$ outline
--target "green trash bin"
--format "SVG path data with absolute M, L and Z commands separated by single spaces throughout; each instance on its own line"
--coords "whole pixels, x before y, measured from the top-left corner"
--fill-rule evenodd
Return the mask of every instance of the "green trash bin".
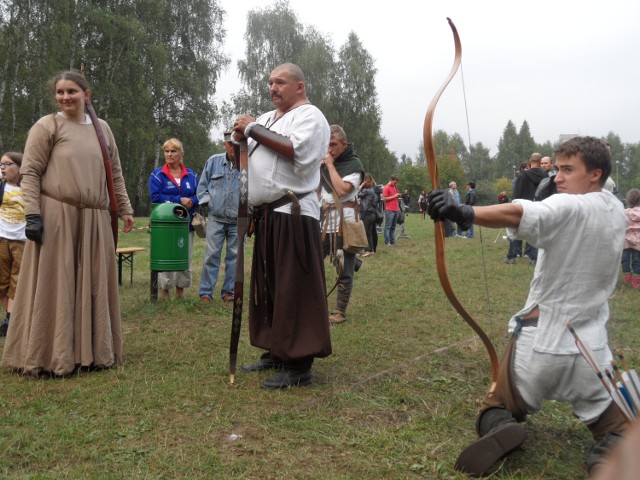
M 181 271 L 189 269 L 189 232 L 190 216 L 188 211 L 184 206 L 174 203 L 154 204 L 150 217 L 150 231 L 151 236 L 150 247 L 150 271 L 164 272 L 169 271 Z

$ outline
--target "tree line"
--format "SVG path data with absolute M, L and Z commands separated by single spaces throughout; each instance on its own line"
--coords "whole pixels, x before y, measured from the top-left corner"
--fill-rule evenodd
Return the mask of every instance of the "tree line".
M 48 80 L 62 69 L 83 69 L 92 86 L 92 102 L 99 116 L 108 121 L 117 140 L 128 191 L 137 215 L 149 213 L 147 182 L 150 171 L 163 162 L 160 145 L 168 138 L 177 137 L 185 144 L 185 164 L 198 173 L 210 155 L 224 150 L 219 140 L 212 141 L 210 133 L 214 126 L 228 127 L 238 113 L 260 114 L 272 108 L 266 82 L 273 67 L 285 62 L 298 63 L 306 74 L 308 96 L 325 114 L 329 122 L 343 125 L 365 166 L 379 180 L 386 181 L 393 172 L 402 174 L 402 187 L 417 193 L 429 184 L 421 142 L 415 157 L 390 152 L 381 131 L 381 113 L 375 82 L 375 60 L 353 31 L 342 46 L 336 49 L 331 38 L 312 27 L 303 25 L 286 0 L 281 0 L 268 7 L 247 12 L 245 57 L 237 63 L 240 79 L 237 92 L 221 102 L 215 103 L 216 84 L 231 61 L 225 51 L 225 13 L 218 0 L 55 0 L 0 0 L 0 151 L 22 150 L 29 128 L 41 117 L 55 110 Z M 480 142 L 467 148 L 460 135 L 435 132 L 435 144 L 443 181 L 454 180 L 463 185 L 471 179 L 479 183 L 479 191 L 494 191 L 500 180 L 512 176 L 512 167 L 535 151 L 550 155 L 554 146 L 549 142 L 538 146 L 531 136 L 525 121 L 518 132 L 509 120 L 501 138 L 497 154 L 493 158 Z M 606 138 L 611 144 L 622 189 L 640 184 L 640 163 L 638 145 L 623 144 L 612 132 Z
M 532 152 L 536 152 L 553 158 L 553 152 L 560 142 L 560 138 L 554 143 L 547 141 L 539 144 L 533 139 L 527 120 L 523 122 L 519 129 L 509 119 L 499 140 L 497 155 L 489 156 L 489 149 L 479 142 L 467 148 L 461 136 L 457 133 L 450 135 L 443 131 L 435 131 L 434 136 L 434 143 L 440 171 L 441 186 L 447 186 L 450 181 L 456 181 L 462 192 L 467 183 L 472 181 L 476 183 L 481 205 L 496 203 L 498 194 L 505 190 L 511 196 L 511 181 L 515 176 L 520 163 L 528 160 Z M 640 188 L 640 144 L 623 143 L 618 135 L 610 131 L 606 136 L 600 137 L 610 145 L 613 162 L 611 176 L 618 188 L 618 197 L 622 199 L 631 188 Z M 414 160 L 406 156 L 400 161 L 399 171 L 403 188 L 408 188 L 416 200 L 421 190 L 431 191 L 430 177 L 427 170 L 424 146 L 421 142 Z

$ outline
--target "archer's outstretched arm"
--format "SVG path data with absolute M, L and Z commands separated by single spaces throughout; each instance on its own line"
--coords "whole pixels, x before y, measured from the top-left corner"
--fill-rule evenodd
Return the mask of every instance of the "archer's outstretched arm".
M 472 224 L 488 227 L 496 228 L 515 227 L 519 226 L 523 213 L 523 207 L 519 204 L 501 204 L 489 206 L 476 207 L 458 204 L 448 192 L 444 189 L 439 189 L 431 192 L 428 197 L 428 212 L 431 218 L 436 221 L 447 219 L 457 223 L 464 230 L 468 229 Z
M 487 206 L 472 207 L 474 211 L 474 224 L 492 228 L 518 227 L 523 214 L 523 207 L 519 204 L 510 203 L 508 204 L 502 204 Z

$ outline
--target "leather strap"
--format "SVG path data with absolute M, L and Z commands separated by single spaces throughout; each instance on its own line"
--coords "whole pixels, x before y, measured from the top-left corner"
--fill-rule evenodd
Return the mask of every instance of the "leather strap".
M 90 101 L 89 95 L 85 99 L 85 106 L 93 124 L 100 146 L 104 164 L 110 207 L 109 209 L 111 218 L 112 231 L 114 242 L 114 248 L 117 249 L 118 237 L 118 206 L 116 198 L 111 167 L 111 160 L 104 135 L 95 112 Z
M 256 124 L 250 130 L 249 135 L 252 139 L 256 140 L 257 144 L 253 148 L 249 155 L 251 155 L 259 145 L 263 145 L 291 161 L 294 161 L 294 150 L 292 141 L 289 138 L 274 132 L 262 125 Z
M 342 219 L 344 218 L 343 213 L 343 206 L 354 208 L 355 212 L 355 218 L 357 222 L 359 218 L 359 214 L 358 207 L 356 202 L 342 202 L 336 192 L 331 180 L 330 176 L 326 174 L 326 169 L 321 169 L 321 173 L 324 179 L 328 184 L 331 188 L 331 194 L 334 201 L 334 205 L 330 208 L 335 208 L 338 212 L 340 218 L 339 229 L 339 236 L 342 236 Z M 351 205 L 356 205 L 353 207 Z

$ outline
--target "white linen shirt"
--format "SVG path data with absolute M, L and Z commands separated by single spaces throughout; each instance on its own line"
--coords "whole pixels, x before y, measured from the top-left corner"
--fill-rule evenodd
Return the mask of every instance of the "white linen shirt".
M 348 193 L 340 198 L 341 203 L 357 201 L 357 195 L 359 191 L 359 185 L 361 184 L 363 175 L 361 172 L 355 172 L 342 177 L 342 180 L 352 185 L 354 187 Z M 327 227 L 327 233 L 334 233 L 338 232 L 339 222 L 339 216 L 336 209 L 329 209 L 329 219 Z M 322 186 L 321 193 L 321 202 L 333 205 L 334 203 L 333 195 Z M 343 213 L 346 221 L 355 221 L 355 209 L 351 207 L 343 207 Z M 359 218 L 361 221 L 361 213 L 359 210 Z
M 318 188 L 320 181 L 320 165 L 328 150 L 330 131 L 327 120 L 318 108 L 310 104 L 304 104 L 283 114 L 279 119 L 275 120 L 275 110 L 260 116 L 256 121 L 267 128 L 290 139 L 293 143 L 294 155 L 293 163 L 274 151 L 262 145 L 256 147 L 256 141 L 248 138 L 248 151 L 252 152 L 249 161 L 249 187 L 248 200 L 250 205 L 258 206 L 272 202 L 284 196 L 288 190 L 298 193 L 312 192 Z M 319 219 L 319 207 L 317 194 L 311 193 L 300 200 L 301 214 Z M 291 203 L 275 209 L 274 211 L 291 214 Z
M 622 203 L 608 191 L 583 194 L 556 194 L 540 202 L 518 199 L 513 202 L 522 205 L 524 212 L 518 228 L 507 228 L 508 237 L 524 240 L 539 248 L 538 258 L 525 307 L 510 320 L 508 331 L 512 332 L 516 325 L 515 316 L 523 317 L 537 305 L 540 313 L 533 347 L 536 352 L 556 354 L 579 354 L 573 337 L 566 327 L 567 323 L 571 323 L 582 340 L 594 350 L 607 348 L 608 340 L 606 326 L 609 315 L 608 299 L 616 287 L 626 225 Z

